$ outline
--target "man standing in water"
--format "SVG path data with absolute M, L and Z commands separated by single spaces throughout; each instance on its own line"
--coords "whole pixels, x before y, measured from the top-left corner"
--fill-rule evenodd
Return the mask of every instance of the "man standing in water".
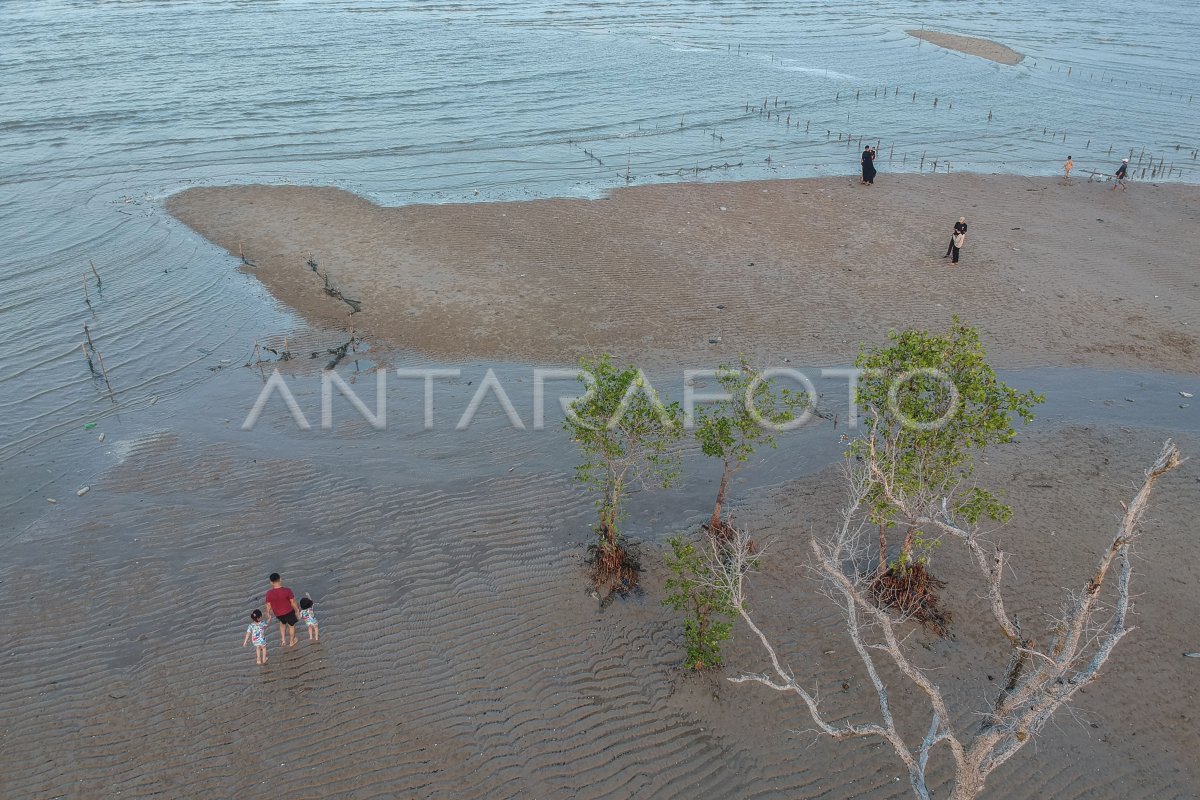
M 1114 175 L 1116 182 L 1113 187 L 1114 192 L 1117 188 L 1121 188 L 1123 191 L 1127 189 L 1125 181 L 1127 173 L 1129 159 L 1125 157 Z
M 298 621 L 299 608 L 293 592 L 290 588 L 281 585 L 281 576 L 277 573 L 273 573 L 268 577 L 272 588 L 265 594 L 268 621 L 273 614 L 279 621 L 281 641 L 281 646 L 294 646 L 296 642 L 295 626 Z

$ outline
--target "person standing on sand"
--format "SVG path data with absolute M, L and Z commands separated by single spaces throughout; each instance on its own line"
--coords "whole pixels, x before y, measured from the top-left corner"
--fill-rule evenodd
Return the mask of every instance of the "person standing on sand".
M 958 221 L 953 225 L 952 237 L 948 245 L 946 253 L 942 258 L 947 258 L 951 256 L 954 246 L 955 237 L 960 234 L 964 234 L 967 230 L 967 225 L 965 217 L 960 217 Z M 956 256 L 955 261 L 958 261 Z
M 862 183 L 865 185 L 872 185 L 876 174 L 876 170 L 874 166 L 875 152 L 868 144 L 864 149 L 860 160 L 862 168 Z
M 951 241 L 952 259 L 952 264 L 958 264 L 960 252 L 965 243 L 965 231 L 960 232 L 956 232 Z
M 1114 192 L 1118 188 L 1122 189 L 1123 191 L 1127 189 L 1125 181 L 1127 175 L 1129 159 L 1125 157 L 1114 175 L 1116 182 L 1113 187 Z
M 314 602 L 307 594 L 299 601 L 300 609 L 300 618 L 305 622 L 308 634 L 309 641 L 319 641 L 319 635 L 318 622 L 315 615 Z
M 251 622 L 247 628 L 243 642 L 243 648 L 252 640 L 255 647 L 256 664 L 266 664 L 268 659 L 267 654 L 265 635 L 265 621 L 260 610 L 256 609 L 251 612 Z
M 1071 155 L 1068 155 L 1067 159 L 1064 165 L 1064 177 L 1069 180 L 1070 174 L 1073 167 L 1073 159 Z
M 281 585 L 281 576 L 277 573 L 273 573 L 268 577 L 272 588 L 266 593 L 265 597 L 268 619 L 273 615 L 279 620 L 281 641 L 281 646 L 295 646 L 296 642 L 295 628 L 300 610 L 294 594 L 291 589 Z

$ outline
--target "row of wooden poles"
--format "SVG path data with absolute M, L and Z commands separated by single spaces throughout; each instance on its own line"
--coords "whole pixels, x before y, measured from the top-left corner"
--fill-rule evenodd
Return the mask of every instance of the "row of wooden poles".
M 1137 163 L 1133 165 L 1133 154 L 1136 148 L 1130 148 L 1128 156 L 1131 162 L 1130 173 L 1136 175 L 1140 169 L 1139 178 L 1145 178 L 1148 172 L 1151 178 L 1168 178 L 1177 173 L 1179 177 L 1183 177 L 1184 171 L 1182 167 L 1175 167 L 1173 162 L 1167 164 L 1164 156 L 1159 156 L 1156 164 L 1153 153 L 1143 167 L 1146 153 L 1143 145 L 1138 157 Z M 777 95 L 773 101 L 767 96 L 759 107 L 748 103 L 744 107 L 745 113 L 754 113 L 769 120 L 774 116 L 777 121 L 783 120 L 786 128 L 791 128 L 790 102 L 785 100 L 780 111 L 780 99 Z M 1044 140 L 1048 135 L 1065 143 L 1067 139 L 1067 132 L 1057 131 L 1052 132 L 1044 127 L 1042 134 Z M 853 134 L 838 132 L 838 142 L 845 140 L 848 146 L 854 139 Z M 1192 160 L 1196 160 L 1200 150 L 1194 149 L 1184 154 Z M 944 164 L 949 172 L 949 161 L 935 159 L 932 163 L 936 172 L 938 162 Z M 811 119 L 804 122 L 804 133 L 811 133 Z M 893 142 L 889 149 L 889 163 L 893 162 L 894 146 Z M 860 148 L 865 140 L 869 144 L 870 140 L 861 135 L 857 138 Z M 1091 140 L 1087 139 L 1083 150 L 1090 150 Z M 1114 146 L 1110 145 L 1107 150 L 1107 155 L 1112 157 Z M 922 171 L 926 156 L 924 151 L 920 162 Z M 862 90 L 855 90 L 855 100 L 860 98 Z M 1183 146 L 1177 143 L 1173 149 L 1180 152 Z M 833 130 L 827 128 L 827 140 L 832 136 Z M 939 98 L 933 97 L 933 106 L 937 107 Z M 989 110 L 987 120 L 993 120 L 993 112 Z M 901 163 L 906 163 L 907 153 L 903 153 Z M 876 88 L 873 96 L 878 97 L 880 89 Z M 883 87 L 884 97 L 888 92 L 889 87 Z M 796 127 L 798 131 L 801 123 L 798 117 Z M 894 96 L 898 95 L 899 87 L 895 87 Z M 877 139 L 876 151 L 882 145 Z M 835 97 L 835 103 L 840 96 L 839 92 Z M 912 92 L 915 103 L 916 92 Z M 953 107 L 951 102 L 948 107 Z
M 1170 91 L 1164 85 L 1154 86 L 1150 84 L 1135 82 L 1131 85 L 1135 88 L 1145 89 L 1162 95 L 1182 97 L 1186 96 L 1181 92 Z M 1047 67 L 1049 72 L 1055 72 L 1064 73 L 1066 77 L 1072 77 L 1074 68 L 1072 65 L 1059 65 L 1051 64 Z M 1117 80 L 1116 76 L 1106 75 L 1101 71 L 1099 80 L 1103 82 L 1107 81 L 1110 85 L 1115 85 Z M 1089 70 L 1087 79 L 1096 80 L 1096 73 Z M 1187 94 L 1187 102 L 1192 103 L 1195 95 Z M 1123 85 L 1130 86 L 1131 82 L 1127 79 L 1122 79 Z M 1084 70 L 1080 69 L 1080 77 L 1084 76 Z M 1035 60 L 1030 66 L 1037 67 L 1037 63 Z
M 1156 91 L 1161 95 L 1184 97 L 1184 93 L 1168 90 L 1163 84 L 1156 87 L 1150 84 L 1136 82 L 1132 84 L 1135 88 L 1139 88 Z M 1065 77 L 1074 77 L 1074 65 L 1051 64 L 1047 66 L 1049 72 L 1065 72 Z M 1100 78 L 1101 82 L 1106 78 L 1109 85 L 1115 85 L 1117 77 L 1100 72 Z M 1088 79 L 1095 80 L 1097 75 L 1094 70 L 1088 70 Z M 738 44 L 735 51 L 739 56 L 742 52 L 742 45 Z M 1188 93 L 1187 100 L 1189 104 L 1193 102 L 1194 95 Z M 1038 64 L 1037 60 L 1030 61 L 1030 66 L 1036 68 Z M 727 43 L 727 52 L 733 52 L 733 46 Z M 1123 85 L 1131 86 L 1129 79 L 1123 79 Z M 1084 75 L 1084 70 L 1080 69 L 1080 76 Z M 772 62 L 776 56 L 771 56 Z

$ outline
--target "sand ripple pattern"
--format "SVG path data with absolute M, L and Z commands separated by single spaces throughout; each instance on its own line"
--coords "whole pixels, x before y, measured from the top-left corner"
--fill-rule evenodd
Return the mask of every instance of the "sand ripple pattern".
M 658 604 L 663 577 L 655 555 L 647 561 L 646 594 L 598 612 L 578 569 L 590 516 L 588 505 L 558 474 L 519 472 L 475 480 L 423 483 L 418 474 L 268 457 L 246 445 L 214 442 L 197 448 L 189 435 L 159 434 L 131 443 L 126 461 L 93 490 L 93 504 L 32 530 L 9 550 L 13 565 L 0 589 L 6 621 L 0 664 L 0 795 L 10 797 L 493 798 L 908 796 L 896 765 L 872 743 L 813 743 L 797 709 L 755 690 L 677 671 L 677 628 Z M 1196 477 L 1191 467 L 1181 483 L 1166 487 L 1147 539 L 1140 627 L 1101 679 L 1113 695 L 1091 693 L 994 784 L 994 797 L 1184 797 L 1195 779 L 1194 697 L 1186 692 L 1179 651 L 1198 632 L 1194 622 L 1165 613 L 1186 606 L 1187 491 Z M 823 474 L 758 493 L 743 519 L 777 544 L 773 563 L 754 583 L 763 623 L 795 661 L 815 666 L 808 680 L 840 714 L 870 714 L 857 690 L 864 681 L 838 631 L 838 613 L 794 573 L 805 544 L 795 529 L 826 524 L 839 500 Z M 1104 492 L 1150 447 L 1134 434 L 1077 429 L 1035 440 L 988 466 L 1013 485 L 1040 485 L 1016 531 L 1048 518 L 1060 531 L 1109 520 L 1103 508 L 1080 502 L 1063 512 L 1062 492 Z M 259 600 L 264 564 L 278 565 L 293 586 L 317 597 L 323 642 L 284 652 L 270 633 L 270 665 L 260 670 L 239 643 L 245 615 Z M 970 588 L 951 589 L 962 618 L 959 641 L 932 643 L 931 659 L 949 666 L 938 677 L 954 703 L 968 706 L 995 689 L 984 674 L 999 668 L 978 636 Z M 1022 539 L 1020 584 L 1053 589 L 1019 599 L 1031 618 L 1054 607 L 1057 576 L 1086 576 L 1090 559 L 1043 558 L 1057 542 Z M 762 656 L 741 636 L 729 654 L 732 665 L 754 669 Z

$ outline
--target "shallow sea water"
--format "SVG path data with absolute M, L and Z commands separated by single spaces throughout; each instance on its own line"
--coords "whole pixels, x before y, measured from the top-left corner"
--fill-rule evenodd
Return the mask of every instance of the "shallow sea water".
M 599 195 L 618 185 L 688 180 L 733 180 L 851 173 L 855 170 L 859 137 L 881 143 L 881 172 L 942 168 L 1051 175 L 1070 151 L 1080 174 L 1109 170 L 1130 147 L 1183 170 L 1172 179 L 1195 181 L 1200 112 L 1192 97 L 1200 67 L 1194 46 L 1200 11 L 1189 3 L 1091 4 L 1085 16 L 1076 4 L 929 1 L 862 4 L 769 2 L 683 3 L 127 3 L 9 2 L 0 5 L 0 421 L 0 500 L 6 532 L 20 531 L 45 508 L 43 495 L 72 491 L 95 465 L 81 452 L 93 421 L 137 431 L 159 417 L 184 419 L 206 411 L 198 388 L 248 360 L 255 343 L 303 326 L 235 265 L 236 261 L 164 214 L 162 199 L 187 186 L 251 182 L 337 185 L 386 204 Z M 1003 66 L 922 43 L 903 32 L 919 26 L 994 38 L 1028 55 L 1017 67 Z M 80 350 L 85 322 L 104 358 L 114 392 L 90 374 Z M 104 282 L 82 297 L 93 261 Z M 242 391 L 232 400 L 221 416 L 244 412 Z

